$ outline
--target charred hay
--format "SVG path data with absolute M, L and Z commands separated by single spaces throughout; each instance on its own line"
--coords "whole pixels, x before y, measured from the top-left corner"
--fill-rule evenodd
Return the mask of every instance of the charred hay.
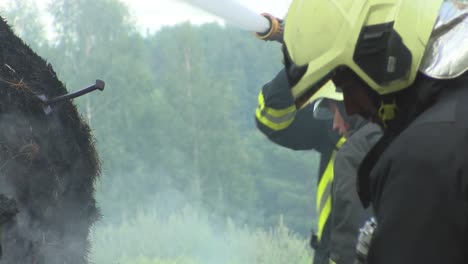
M 75 264 L 88 263 L 87 258 L 89 227 L 99 218 L 94 195 L 94 183 L 100 172 L 99 162 L 90 129 L 80 116 L 75 105 L 69 102 L 54 105 L 52 114 L 46 115 L 42 108 L 43 104 L 37 95 L 44 94 L 49 98 L 67 93 L 65 86 L 57 77 L 51 65 L 31 50 L 21 39 L 16 36 L 4 20 L 0 18 L 0 194 L 14 200 L 19 211 L 9 223 L 2 225 L 0 237 L 3 253 L 0 263 L 5 264 L 31 263 L 64 264 Z

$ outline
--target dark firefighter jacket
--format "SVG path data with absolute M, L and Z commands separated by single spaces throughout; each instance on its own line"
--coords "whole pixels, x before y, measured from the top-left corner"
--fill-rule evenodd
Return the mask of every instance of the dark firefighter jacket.
M 386 129 L 384 136 L 367 155 L 359 171 L 359 193 L 365 205 L 371 202 L 376 214 L 377 226 L 370 248 L 368 260 L 368 264 L 431 264 L 444 263 L 457 264 L 468 263 L 468 73 L 456 80 L 446 81 L 436 81 L 420 76 L 405 96 L 413 99 L 403 113 L 415 113 L 409 118 L 397 120 Z
M 355 244 L 359 228 L 370 214 L 364 211 L 357 195 L 355 184 L 357 168 L 360 162 L 372 145 L 380 136 L 380 129 L 374 125 L 368 125 L 357 118 L 352 128 L 356 133 L 347 140 L 336 153 L 336 159 L 330 160 L 341 143 L 338 134 L 332 130 L 332 122 L 313 119 L 313 106 L 308 106 L 298 111 L 294 104 L 285 72 L 281 70 L 275 78 L 264 86 L 259 96 L 259 103 L 256 113 L 257 128 L 276 144 L 295 150 L 317 150 L 321 155 L 319 173 L 317 199 L 318 208 L 324 208 L 327 199 L 331 197 L 333 209 L 328 208 L 329 216 L 325 215 L 325 223 L 322 230 L 318 230 L 320 242 L 314 241 L 318 238 L 315 235 L 312 243 L 315 250 L 314 264 L 328 264 L 330 256 L 339 263 L 352 263 L 355 255 Z M 320 187 L 327 179 L 327 173 L 323 174 L 330 163 L 334 168 L 333 183 L 326 184 L 329 195 L 320 193 Z M 319 225 L 324 212 L 318 210 L 319 218 Z M 337 211 L 336 215 L 330 211 Z M 332 235 L 332 230 L 337 233 Z M 356 131 L 362 127 L 362 131 Z
M 370 209 L 365 210 L 361 203 L 356 189 L 357 175 L 357 171 L 362 161 L 367 153 L 380 138 L 382 133 L 380 128 L 375 124 L 359 121 L 354 126 L 345 144 L 339 150 L 336 155 L 334 166 L 335 166 L 332 192 L 332 210 L 330 222 L 331 232 L 330 259 L 337 264 L 353 264 L 356 256 L 356 244 L 359 233 L 359 228 L 373 215 Z

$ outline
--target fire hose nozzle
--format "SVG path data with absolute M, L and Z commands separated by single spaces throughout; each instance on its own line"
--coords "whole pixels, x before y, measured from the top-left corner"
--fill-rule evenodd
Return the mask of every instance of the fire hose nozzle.
M 267 13 L 263 13 L 260 15 L 264 17 L 269 20 L 270 26 L 270 27 L 267 31 L 263 32 L 256 32 L 255 34 L 257 38 L 267 41 L 276 41 L 282 43 L 283 43 L 283 20 L 279 19 L 272 15 Z

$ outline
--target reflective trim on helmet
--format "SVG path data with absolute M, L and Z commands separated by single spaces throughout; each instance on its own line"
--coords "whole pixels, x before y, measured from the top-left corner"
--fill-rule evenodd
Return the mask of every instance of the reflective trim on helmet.
M 315 119 L 320 120 L 332 120 L 333 118 L 333 114 L 329 107 L 327 100 L 324 99 L 326 98 L 320 98 L 322 99 L 318 99 L 314 104 L 313 111 L 313 115 Z
M 458 77 L 468 70 L 468 2 L 463 4 L 461 1 L 445 1 L 442 6 L 434 29 L 431 36 L 419 70 L 426 75 L 436 79 L 450 79 Z

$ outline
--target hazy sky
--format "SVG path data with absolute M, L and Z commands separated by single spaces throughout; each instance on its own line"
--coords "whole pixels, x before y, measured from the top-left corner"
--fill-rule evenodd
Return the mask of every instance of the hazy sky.
M 195 23 L 200 23 L 218 20 L 217 18 L 187 4 L 181 0 L 123 0 L 123 2 L 127 3 L 137 18 L 139 23 L 142 28 L 148 28 L 151 30 L 157 29 L 162 25 L 169 25 L 189 20 Z M 236 0 L 251 10 L 257 13 L 267 12 L 282 17 L 286 13 L 290 0 Z M 215 0 L 221 3 L 226 0 Z
M 187 4 L 182 0 L 120 0 L 128 5 L 133 15 L 137 18 L 138 26 L 142 32 L 146 32 L 146 30 L 155 31 L 163 25 L 171 25 L 189 20 L 194 23 L 201 23 L 215 21 L 222 21 L 220 19 Z M 257 13 L 267 12 L 280 17 L 284 16 L 291 0 L 233 0 L 239 2 L 249 9 Z M 232 0 L 195 0 L 198 1 L 205 1 L 210 2 L 215 1 L 221 5 L 227 1 L 234 1 Z M 35 0 L 43 9 L 48 1 L 48 0 Z M 13 0 L 17 2 L 22 0 Z

